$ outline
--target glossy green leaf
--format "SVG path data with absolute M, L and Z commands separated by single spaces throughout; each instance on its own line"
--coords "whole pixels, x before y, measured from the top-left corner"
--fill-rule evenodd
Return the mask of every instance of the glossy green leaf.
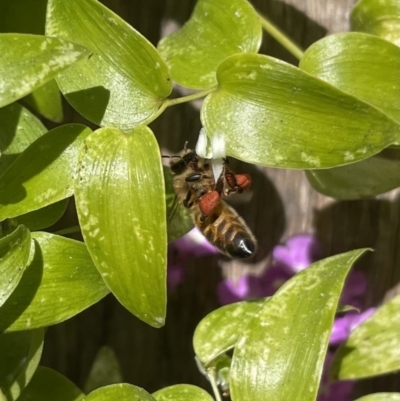
M 61 122 L 63 118 L 62 100 L 60 91 L 57 84 L 55 80 L 51 80 L 45 84 L 34 91 L 22 100 L 37 112 L 46 118 L 52 121 L 57 122 Z
M 24 150 L 33 142 L 47 131 L 46 127 L 41 123 L 39 119 L 32 114 L 25 108 L 16 103 L 0 108 L 0 177 L 4 172 L 20 154 Z
M 161 40 L 158 46 L 159 51 L 166 61 L 170 69 L 173 79 L 185 87 L 201 89 L 211 88 L 217 85 L 216 72 L 218 66 L 225 58 L 238 53 L 257 53 L 261 43 L 262 33 L 259 17 L 248 1 L 244 0 L 199 0 L 191 17 L 181 29 L 169 36 Z
M 79 219 L 85 241 L 95 264 L 107 285 L 119 301 L 132 313 L 147 323 L 157 328 L 164 324 L 166 308 L 166 254 L 167 248 L 165 191 L 161 161 L 158 145 L 151 130 L 144 126 L 140 126 L 128 135 L 115 128 L 102 128 L 86 139 L 79 156 L 79 165 L 75 189 L 75 194 Z
M 18 401 L 82 401 L 85 396 L 81 390 L 67 378 L 59 373 L 47 367 L 39 366 L 30 383 L 18 399 Z
M 31 238 L 29 230 L 24 226 L 20 225 L 17 229 L 7 236 L 3 238 L 0 238 L 0 308 L 17 286 L 24 272 L 24 270 L 28 262 L 31 245 Z
M 80 124 L 70 124 L 56 128 L 42 136 L 28 147 L 0 178 L 0 221 L 9 218 L 21 215 L 59 201 L 73 195 L 73 183 L 77 160 L 78 150 L 84 139 L 92 130 Z
M 315 263 L 292 278 L 283 285 L 274 296 L 266 300 L 256 316 L 242 329 L 234 350 L 231 369 L 230 386 L 231 396 L 234 401 L 263 400 L 285 401 L 292 400 L 315 401 L 331 331 L 340 296 L 348 271 L 357 258 L 363 254 L 366 250 L 356 250 L 328 258 Z
M 23 330 L 52 325 L 63 321 L 77 314 L 98 301 L 106 295 L 108 291 L 94 265 L 84 243 L 44 232 L 36 232 L 32 234 L 34 246 L 32 261 L 27 267 L 18 286 L 5 303 L 0 309 L 0 330 L 13 331 Z
M 117 401 L 156 401 L 155 398 L 143 389 L 129 384 L 124 383 L 122 384 L 116 384 L 100 388 L 92 392 L 84 398 L 84 401 L 109 401 L 113 400 Z
M 167 387 L 166 387 L 152 394 L 155 400 L 160 401 L 213 401 L 214 399 L 204 390 L 196 386 L 188 384 L 179 384 Z
M 167 219 L 168 227 L 167 225 L 168 241 L 169 243 L 181 237 L 190 231 L 194 226 L 192 219 L 189 214 L 187 209 L 178 203 L 174 189 L 172 184 L 173 182 L 173 177 L 171 173 L 169 168 L 163 166 L 164 179 L 165 183 L 166 201 Z
M 240 302 L 224 306 L 212 312 L 202 319 L 196 328 L 193 338 L 193 344 L 194 350 L 197 356 L 204 365 L 208 364 L 219 355 L 230 349 L 234 346 L 248 321 L 254 317 L 265 301 L 264 300 L 249 302 Z
M 306 175 L 312 187 L 319 192 L 332 197 L 345 200 L 360 199 L 377 195 L 391 190 L 400 186 L 400 149 L 385 149 L 384 151 L 360 162 L 345 166 L 321 170 L 310 170 L 306 171 Z
M 338 380 L 347 379 L 356 379 L 378 375 L 400 370 L 400 336 L 399 332 L 400 312 L 400 296 L 399 294 L 379 309 L 370 317 L 360 325 L 353 330 L 347 340 L 338 349 L 333 360 L 330 373 L 333 378 Z
M 38 330 L 25 331 L 14 333 L 10 333 L 0 334 L 0 390 L 5 396 L 4 400 L 11 401 L 15 401 L 19 397 L 21 393 L 31 380 L 38 366 L 41 356 L 43 347 L 44 333 L 44 329 L 36 329 Z
M 82 46 L 65 40 L 37 35 L 19 34 L 0 34 L 0 53 L 2 57 L 0 61 L 0 107 L 7 105 L 23 97 L 47 82 L 74 63 L 90 54 L 88 50 Z
M 112 384 L 120 383 L 123 381 L 122 378 L 121 368 L 118 360 L 112 348 L 105 346 L 101 347 L 96 356 L 92 366 L 84 388 L 86 394 L 100 387 Z
M 29 228 L 32 231 L 42 230 L 51 226 L 57 222 L 61 218 L 65 212 L 68 205 L 69 199 L 63 199 L 63 200 L 26 214 L 24 214 L 12 219 L 12 223 L 22 224 Z
M 351 12 L 351 30 L 369 33 L 379 36 L 400 46 L 400 5 L 398 0 L 359 0 Z
M 86 118 L 99 125 L 105 126 L 110 125 L 127 131 L 154 114 L 171 91 L 172 86 L 167 67 L 161 57 L 151 43 L 119 17 L 96 0 L 49 0 L 47 18 L 46 33 L 51 36 L 61 37 L 82 44 L 93 52 L 93 56 L 58 76 L 57 81 L 62 92 L 71 105 Z
M 219 90 L 209 95 L 203 104 L 201 118 L 208 135 L 212 136 L 218 132 L 225 135 L 227 144 L 227 153 L 244 161 L 276 167 L 311 169 L 333 167 L 358 161 L 377 153 L 387 146 L 400 141 L 400 126 L 373 107 L 312 76 L 293 66 L 267 56 L 243 54 L 233 56 L 225 60 L 218 69 Z
M 366 102 L 380 110 L 398 123 L 400 122 L 400 76 L 399 72 L 400 62 L 400 48 L 387 41 L 374 36 L 361 33 L 341 33 L 325 37 L 308 48 L 300 62 L 301 69 Z
M 373 393 L 375 394 L 370 394 L 366 396 L 359 398 L 354 401 L 400 401 L 400 393 Z

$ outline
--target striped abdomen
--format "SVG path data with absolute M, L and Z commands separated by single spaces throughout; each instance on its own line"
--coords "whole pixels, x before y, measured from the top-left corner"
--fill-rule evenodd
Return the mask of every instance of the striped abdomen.
M 195 223 L 200 230 L 209 242 L 213 244 L 222 253 L 232 258 L 247 258 L 253 256 L 256 251 L 256 240 L 244 221 L 233 208 L 221 200 L 219 204 L 206 219 L 202 221 L 202 214 L 198 207 L 192 209 L 192 211 Z

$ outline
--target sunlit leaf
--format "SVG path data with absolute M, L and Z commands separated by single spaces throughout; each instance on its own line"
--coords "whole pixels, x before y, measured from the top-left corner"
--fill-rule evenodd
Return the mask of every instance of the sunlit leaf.
M 386 149 L 380 153 L 357 163 L 330 169 L 316 170 L 310 170 L 306 171 L 307 178 L 314 189 L 326 195 L 339 199 L 359 199 L 374 196 L 391 190 L 400 186 L 400 149 Z
M 34 91 L 26 97 L 24 98 L 24 102 L 34 109 L 37 112 L 46 118 L 52 121 L 57 122 L 61 122 L 63 118 L 63 114 L 61 94 L 58 88 L 58 86 L 55 80 L 51 80 L 45 84 Z
M 165 191 L 161 161 L 158 145 L 149 127 L 139 126 L 132 133 L 126 134 L 115 128 L 104 128 L 97 131 L 86 140 L 79 157 L 79 166 L 75 190 L 78 214 L 83 235 L 89 251 L 106 284 L 117 298 L 127 309 L 150 325 L 157 327 L 164 325 L 166 302 L 166 222 Z
M 100 387 L 108 385 L 123 382 L 122 377 L 121 368 L 117 358 L 112 348 L 105 346 L 101 347 L 96 356 L 92 366 L 84 388 L 86 393 L 88 393 Z
M 202 319 L 196 328 L 193 338 L 193 344 L 195 353 L 202 363 L 206 365 L 219 355 L 225 352 L 233 347 L 241 334 L 243 328 L 256 314 L 265 301 L 263 300 L 251 302 L 240 302 L 224 306 L 212 312 Z
M 292 400 L 315 401 L 332 326 L 338 303 L 347 273 L 355 260 L 363 254 L 365 250 L 356 250 L 328 258 L 315 263 L 292 278 L 283 285 L 274 296 L 266 300 L 256 316 L 242 329 L 234 350 L 231 369 L 230 388 L 232 400 L 237 401 L 255 400 L 260 401 L 285 401 Z
M 341 33 L 325 37 L 308 48 L 300 62 L 300 68 L 307 72 L 372 105 L 399 123 L 400 119 L 400 104 L 399 100 L 400 86 L 400 76 L 399 72 L 400 62 L 400 48 L 378 37 L 361 33 Z
M 68 205 L 69 199 L 63 199 L 63 200 L 47 206 L 43 208 L 24 214 L 12 219 L 12 223 L 22 224 L 29 228 L 32 231 L 41 230 L 49 227 L 56 223 L 64 214 Z
M 105 126 L 109 125 L 128 130 L 139 124 L 158 110 L 164 99 L 170 94 L 172 87 L 167 67 L 161 57 L 151 43 L 119 17 L 96 0 L 49 0 L 47 17 L 46 34 L 67 39 L 83 45 L 92 51 L 93 55 L 90 59 L 79 63 L 57 77 L 57 81 L 62 92 L 71 105 L 86 118 L 99 125 Z
M 0 177 L 8 167 L 19 155 L 23 151 L 33 142 L 47 131 L 46 127 L 41 123 L 39 119 L 29 112 L 27 109 L 16 103 L 14 103 L 0 109 Z
M 225 60 L 220 66 L 217 75 L 220 90 L 209 95 L 203 104 L 201 118 L 208 135 L 212 136 L 218 132 L 225 135 L 227 143 L 227 153 L 243 161 L 277 167 L 306 169 L 334 167 L 358 161 L 377 153 L 386 147 L 400 141 L 400 126 L 372 106 L 357 99 L 293 66 L 267 56 L 260 55 L 243 54 L 233 56 Z
M 360 398 L 354 401 L 400 401 L 400 393 L 373 393 L 375 394 L 370 394 Z
M 18 286 L 0 309 L 0 330 L 12 331 L 23 330 L 52 325 L 63 321 L 77 314 L 98 301 L 106 295 L 108 291 L 94 265 L 84 243 L 43 232 L 36 232 L 32 234 L 34 249 L 33 261 L 27 266 Z
M 80 124 L 70 124 L 56 128 L 42 136 L 28 147 L 0 178 L 0 220 L 21 215 L 59 201 L 73 195 L 73 183 L 77 160 L 78 150 L 84 139 L 92 130 Z
M 143 389 L 129 384 L 124 383 L 122 384 L 116 384 L 100 388 L 92 392 L 84 398 L 84 401 L 108 401 L 112 400 L 135 401 L 156 401 L 155 398 Z
M 0 238 L 0 308 L 17 286 L 24 272 L 24 270 L 28 262 L 31 245 L 31 238 L 29 230 L 25 227 L 21 225 L 17 229 L 7 236 L 3 238 Z
M 64 376 L 57 372 L 47 367 L 39 366 L 27 388 L 23 392 L 18 400 L 19 401 L 81 401 L 85 398 L 83 392 Z
M 350 20 L 351 22 L 351 29 L 355 31 L 359 31 L 373 34 L 379 36 L 400 46 L 400 5 L 398 0 L 359 0 L 352 11 Z
M 338 348 L 331 366 L 331 374 L 333 378 L 341 380 L 368 377 L 395 371 L 400 370 L 400 337 L 399 333 L 400 311 L 400 296 L 399 294 L 379 309 L 370 317 L 352 331 L 348 339 Z
M 38 366 L 41 356 L 43 347 L 44 329 L 38 329 L 36 330 L 0 334 L 0 391 L 6 395 L 4 399 L 8 401 L 21 400 L 19 397 L 24 388 L 28 385 Z
M 167 387 L 166 387 L 152 394 L 155 400 L 160 401 L 213 401 L 214 399 L 204 390 L 196 386 L 188 384 L 179 384 Z
M 172 242 L 177 239 L 189 232 L 194 226 L 192 219 L 189 214 L 187 209 L 182 205 L 178 203 L 174 189 L 172 184 L 173 178 L 169 168 L 165 167 L 163 169 L 165 185 L 166 199 L 167 220 L 168 226 L 167 225 L 168 233 L 168 243 Z
M 18 34 L 0 34 L 0 52 L 1 56 L 0 63 L 0 107 L 7 105 L 23 97 L 44 84 L 61 72 L 77 61 L 89 55 L 89 51 L 84 47 L 74 43 L 60 39 L 36 35 Z
M 259 17 L 249 2 L 242 0 L 199 0 L 191 17 L 181 29 L 169 36 L 161 40 L 158 46 L 159 51 L 166 61 L 170 69 L 173 79 L 183 86 L 201 89 L 211 88 L 217 85 L 216 72 L 219 64 L 227 57 L 237 53 L 256 53 L 261 45 L 262 32 Z

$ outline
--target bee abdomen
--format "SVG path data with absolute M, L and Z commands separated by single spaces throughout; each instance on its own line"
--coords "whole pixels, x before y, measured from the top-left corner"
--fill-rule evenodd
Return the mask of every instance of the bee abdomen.
M 198 225 L 203 234 L 209 242 L 215 245 L 220 251 L 222 253 L 232 258 L 248 258 L 254 255 L 257 249 L 255 238 L 244 222 L 231 208 L 226 205 L 224 209 L 225 213 L 224 213 L 211 223 L 207 218 L 206 224 Z M 230 218 L 224 218 L 228 213 Z
M 234 258 L 248 258 L 254 255 L 256 248 L 256 244 L 253 238 L 245 232 L 237 232 L 232 241 L 227 244 L 226 249 L 226 253 L 230 256 Z

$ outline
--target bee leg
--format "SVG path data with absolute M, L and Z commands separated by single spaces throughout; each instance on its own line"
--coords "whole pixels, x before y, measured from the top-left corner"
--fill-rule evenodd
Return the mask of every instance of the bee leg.
M 202 213 L 201 220 L 202 221 L 204 221 L 214 210 L 218 205 L 220 201 L 221 197 L 217 190 L 215 190 L 206 194 L 200 199 L 199 204 L 199 208 Z
M 235 174 L 235 178 L 237 186 L 242 190 L 240 191 L 247 190 L 251 185 L 252 181 L 251 177 L 247 174 Z
M 192 195 L 192 191 L 189 190 L 187 194 L 185 199 L 183 201 L 183 206 L 187 208 L 191 208 L 189 207 L 193 206 L 194 202 L 192 200 L 191 202 Z

